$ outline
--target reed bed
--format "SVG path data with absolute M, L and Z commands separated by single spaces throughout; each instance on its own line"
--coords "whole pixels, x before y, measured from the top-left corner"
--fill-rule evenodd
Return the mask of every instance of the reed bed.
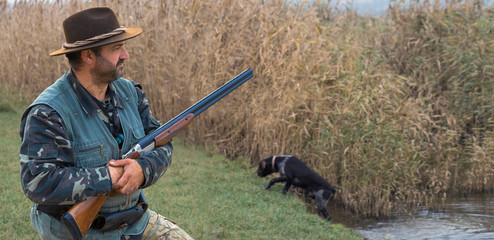
M 295 4 L 280 0 L 266 1 L 242 0 L 209 1 L 201 0 L 177 1 L 170 0 L 116 1 L 20 1 L 12 6 L 4 0 L 0 0 L 0 43 L 0 81 L 9 88 L 19 89 L 33 98 L 68 69 L 65 57 L 48 57 L 48 53 L 59 48 L 64 41 L 61 23 L 70 14 L 84 7 L 106 5 L 115 10 L 122 24 L 143 27 L 144 33 L 136 39 L 129 40 L 127 46 L 131 59 L 126 62 L 126 77 L 142 83 L 157 117 L 166 121 L 248 67 L 252 68 L 255 77 L 200 116 L 182 136 L 186 142 L 213 145 L 229 158 L 249 158 L 254 167 L 261 158 L 278 154 L 296 154 L 339 189 L 334 200 L 349 211 L 366 216 L 387 216 L 393 211 L 406 211 L 420 205 L 437 207 L 436 203 L 450 194 L 492 190 L 494 174 L 492 156 L 494 151 L 493 124 L 493 24 L 494 10 L 484 7 L 481 1 L 428 2 L 419 4 L 394 1 L 385 15 L 380 17 L 360 16 L 349 9 L 341 11 L 322 1 Z

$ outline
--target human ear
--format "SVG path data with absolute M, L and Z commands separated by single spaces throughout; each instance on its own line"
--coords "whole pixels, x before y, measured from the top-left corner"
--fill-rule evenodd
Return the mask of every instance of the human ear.
M 90 50 L 82 50 L 81 53 L 81 57 L 82 61 L 89 65 L 93 64 L 95 57 L 95 53 Z

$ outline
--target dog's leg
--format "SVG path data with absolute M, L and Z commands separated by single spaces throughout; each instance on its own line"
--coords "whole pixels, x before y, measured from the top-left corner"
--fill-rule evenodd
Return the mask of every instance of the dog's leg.
M 331 194 L 324 190 L 320 190 L 316 192 L 315 193 L 315 200 L 318 211 L 319 214 L 325 219 L 329 221 L 331 218 L 330 214 L 327 211 L 326 206 L 328 202 L 331 195 Z
M 278 182 L 286 182 L 288 180 L 287 177 L 278 177 L 280 178 L 275 178 L 270 180 L 267 185 L 265 185 L 264 189 L 265 187 L 265 189 L 269 189 L 272 185 Z
M 291 182 L 287 181 L 287 182 L 284 187 L 281 191 L 282 194 L 286 194 L 286 193 L 290 187 L 291 186 Z

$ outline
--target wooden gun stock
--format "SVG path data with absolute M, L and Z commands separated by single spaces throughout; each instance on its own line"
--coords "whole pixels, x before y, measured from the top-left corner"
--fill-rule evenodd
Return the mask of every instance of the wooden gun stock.
M 97 215 L 103 204 L 108 197 L 108 195 L 104 195 L 94 196 L 90 198 L 83 202 L 76 204 L 66 213 L 62 217 L 63 222 L 68 228 L 72 235 L 75 240 L 81 240 L 85 235 L 91 226 L 93 221 Z
M 173 137 L 188 126 L 195 117 L 221 99 L 253 76 L 252 70 L 249 68 L 208 95 L 160 127 L 143 138 L 128 152 L 121 157 L 128 158 L 137 159 L 143 154 L 156 148 L 161 147 L 171 141 Z M 66 213 L 62 216 L 62 220 L 71 233 L 74 239 L 81 240 L 85 235 L 89 229 L 106 199 L 113 193 L 91 197 L 85 201 L 76 204 Z

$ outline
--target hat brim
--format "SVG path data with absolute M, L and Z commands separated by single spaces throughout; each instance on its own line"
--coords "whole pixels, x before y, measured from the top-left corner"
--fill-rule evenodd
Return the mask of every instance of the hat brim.
M 143 29 L 136 27 L 126 27 L 126 31 L 122 33 L 106 39 L 93 43 L 87 45 L 74 48 L 63 48 L 50 53 L 49 55 L 52 56 L 56 56 L 73 52 L 89 49 L 100 46 L 107 45 L 113 43 L 122 41 L 133 38 L 137 36 L 142 33 Z

